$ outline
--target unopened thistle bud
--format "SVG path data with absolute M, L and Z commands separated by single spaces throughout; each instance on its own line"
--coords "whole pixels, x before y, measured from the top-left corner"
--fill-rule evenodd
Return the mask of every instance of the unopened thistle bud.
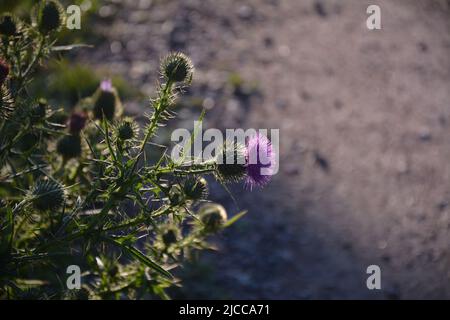
M 107 119 L 111 121 L 113 119 L 116 112 L 117 100 L 117 96 L 116 92 L 113 87 L 110 80 L 103 80 L 101 83 L 99 92 L 95 101 L 94 108 L 94 117 L 97 119 L 102 119 L 104 115 Z
M 76 112 L 72 113 L 68 121 L 68 125 L 69 131 L 71 134 L 76 135 L 80 133 L 82 129 L 84 129 L 87 118 L 87 117 L 86 113 L 82 112 Z
M 0 58 L 0 87 L 2 86 L 8 76 L 10 71 L 10 67 L 9 66 L 4 60 Z
M 173 244 L 177 242 L 179 238 L 179 230 L 174 227 L 170 227 L 163 233 L 162 238 L 163 242 L 166 247 L 168 247 Z
M 187 84 L 191 83 L 194 68 L 191 59 L 183 53 L 176 52 L 178 53 L 171 53 L 164 58 L 161 64 L 161 69 L 162 73 L 166 79 L 171 81 L 178 82 L 183 82 Z
M 32 107 L 32 108 L 30 111 L 30 117 L 33 122 L 36 122 L 43 119 L 46 115 L 47 104 L 45 100 L 44 99 L 40 99 L 38 103 Z
M 6 13 L 0 17 L 0 35 L 8 37 L 13 36 L 17 33 L 17 23 L 15 17 L 8 13 Z
M 118 139 L 123 141 L 132 139 L 137 137 L 139 128 L 137 124 L 133 119 L 129 118 L 125 118 L 117 124 L 115 128 L 115 132 L 117 139 Z
M 182 204 L 184 201 L 184 195 L 179 185 L 173 185 L 169 191 L 168 197 L 170 201 L 171 204 L 175 206 Z
M 246 176 L 246 165 L 245 158 L 246 154 L 244 146 L 238 143 L 226 141 L 220 149 L 216 158 L 217 167 L 216 172 L 216 177 L 220 180 L 226 182 L 237 182 Z
M 59 183 L 50 180 L 42 181 L 42 180 L 37 182 L 31 191 L 31 198 L 32 204 L 35 209 L 40 211 L 55 210 L 61 207 L 65 199 L 65 195 L 63 186 Z
M 225 209 L 222 205 L 209 203 L 202 206 L 199 210 L 199 215 L 204 227 L 207 232 L 213 232 L 217 231 L 222 228 L 227 221 L 227 214 Z
M 80 156 L 82 151 L 81 142 L 81 137 L 77 134 L 73 134 L 75 135 L 66 135 L 61 138 L 57 143 L 57 152 L 62 156 L 64 160 L 67 160 L 78 157 Z
M 196 178 L 188 178 L 185 182 L 183 186 L 183 190 L 187 198 L 191 200 L 202 200 L 207 198 L 208 194 L 208 188 L 207 181 L 202 177 L 198 177 Z
M 46 34 L 52 31 L 58 30 L 63 23 L 65 18 L 64 11 L 60 3 L 55 0 L 46 1 L 39 13 L 38 19 L 38 23 L 39 29 L 41 33 Z

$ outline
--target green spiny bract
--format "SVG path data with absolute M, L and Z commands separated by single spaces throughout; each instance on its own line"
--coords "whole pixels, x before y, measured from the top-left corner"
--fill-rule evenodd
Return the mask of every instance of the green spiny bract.
M 45 2 L 38 14 L 38 23 L 39 29 L 41 33 L 46 34 L 50 32 L 55 31 L 59 29 L 63 23 L 65 18 L 64 11 L 60 3 L 55 0 L 46 1 Z
M 49 180 L 41 181 L 43 180 L 37 182 L 30 192 L 32 206 L 37 210 L 40 211 L 56 210 L 62 206 L 65 200 L 65 192 L 63 186 L 59 183 Z
M 162 60 L 161 67 L 161 71 L 165 78 L 169 81 L 190 83 L 192 79 L 193 73 L 193 65 L 191 59 L 184 54 L 176 52 L 178 53 L 172 53 L 168 55 Z

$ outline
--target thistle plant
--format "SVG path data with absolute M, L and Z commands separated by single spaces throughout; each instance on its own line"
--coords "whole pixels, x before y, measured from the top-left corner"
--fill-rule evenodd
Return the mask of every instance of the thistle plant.
M 88 298 L 97 299 L 150 298 L 169 298 L 165 289 L 180 284 L 173 271 L 192 255 L 193 251 L 211 248 L 207 238 L 236 222 L 246 212 L 236 213 L 230 218 L 223 206 L 208 201 L 208 184 L 204 176 L 210 175 L 222 183 L 246 179 L 249 185 L 264 185 L 269 179 L 259 177 L 255 167 L 248 164 L 247 148 L 263 147 L 270 150 L 270 143 L 259 136 L 245 145 L 225 143 L 223 152 L 244 160 L 237 164 L 226 164 L 216 159 L 199 163 L 187 158 L 180 162 L 174 162 L 166 153 L 165 148 L 152 148 L 152 141 L 160 127 L 176 116 L 172 108 L 177 98 L 192 81 L 194 70 L 191 60 L 182 53 L 171 53 L 161 60 L 161 80 L 156 97 L 151 99 L 145 126 L 141 126 L 131 118 L 121 116 L 124 110 L 117 91 L 109 80 L 102 81 L 98 89 L 70 114 L 65 125 L 51 121 L 60 110 L 50 105 L 41 97 L 30 96 L 28 88 L 39 65 L 45 63 L 60 46 L 56 46 L 58 33 L 64 20 L 64 14 L 58 1 L 40 1 L 36 7 L 30 24 L 9 14 L 0 17 L 0 85 L 1 93 L 0 118 L 0 298 L 65 299 Z M 78 265 L 82 272 L 81 288 L 71 289 L 66 284 L 66 268 L 71 265 Z M 152 151 L 152 161 L 147 155 Z

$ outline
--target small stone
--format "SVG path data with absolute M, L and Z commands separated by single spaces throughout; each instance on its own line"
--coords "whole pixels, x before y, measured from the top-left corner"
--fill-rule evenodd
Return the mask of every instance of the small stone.
M 315 162 L 323 171 L 328 172 L 329 170 L 329 163 L 327 159 L 324 156 L 317 152 L 314 152 L 314 156 Z
M 437 208 L 438 206 L 439 211 L 443 211 L 448 207 L 449 203 L 447 200 L 443 200 L 445 201 L 442 201 L 438 204 Z
M 432 138 L 431 132 L 427 129 L 423 129 L 419 134 L 419 139 L 424 142 L 427 142 L 431 140 Z
M 326 17 L 327 16 L 327 12 L 325 10 L 324 4 L 320 1 L 316 1 L 314 4 L 314 8 L 317 14 L 322 17 Z
M 427 52 L 428 50 L 428 46 L 427 44 L 423 42 L 419 42 L 418 45 L 419 50 L 422 52 Z
M 238 15 L 241 19 L 246 20 L 247 20 L 251 19 L 253 15 L 253 11 L 252 7 L 246 5 L 242 5 L 238 10 Z

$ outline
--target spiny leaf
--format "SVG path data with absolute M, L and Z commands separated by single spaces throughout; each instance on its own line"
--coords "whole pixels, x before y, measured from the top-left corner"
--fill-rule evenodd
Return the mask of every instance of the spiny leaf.
M 141 262 L 143 263 L 150 268 L 156 271 L 162 275 L 168 278 L 173 278 L 172 274 L 167 271 L 160 266 L 156 263 L 152 261 L 152 260 L 139 250 L 131 246 L 126 245 L 122 243 L 119 240 L 111 239 L 114 243 L 121 247 L 124 251 Z
M 224 224 L 224 227 L 228 227 L 235 223 L 237 221 L 245 215 L 248 211 L 246 210 L 243 211 L 235 215 Z

